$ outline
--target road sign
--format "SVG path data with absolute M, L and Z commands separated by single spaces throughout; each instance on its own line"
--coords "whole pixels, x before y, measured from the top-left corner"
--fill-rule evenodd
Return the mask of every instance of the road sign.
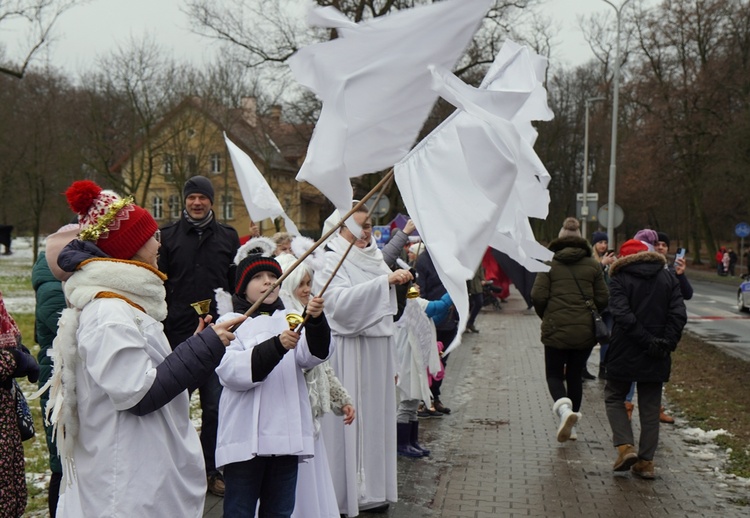
M 622 209 L 618 204 L 614 204 L 614 227 L 616 228 L 620 226 L 624 220 L 624 213 Z M 608 218 L 609 204 L 604 204 L 599 210 L 597 216 L 599 220 L 602 224 L 606 224 L 608 222 Z
M 387 214 L 390 209 L 390 202 L 388 196 L 381 196 L 371 215 L 375 218 L 382 218 Z M 374 198 L 370 198 L 365 204 L 369 209 L 372 205 Z
M 583 204 L 583 193 L 576 193 L 576 219 L 586 219 L 586 221 L 595 222 L 597 221 L 596 217 L 598 206 L 598 193 L 587 193 L 587 203 Z
M 742 238 L 750 236 L 750 226 L 749 224 L 745 222 L 740 222 L 742 223 L 737 224 L 735 228 L 735 233 L 737 236 Z

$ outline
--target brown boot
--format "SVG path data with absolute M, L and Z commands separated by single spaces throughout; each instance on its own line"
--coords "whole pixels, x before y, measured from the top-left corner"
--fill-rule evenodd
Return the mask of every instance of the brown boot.
M 631 467 L 632 474 L 642 479 L 651 480 L 655 479 L 654 462 L 640 459 Z
M 634 408 L 634 404 L 631 402 L 627 401 L 626 400 L 624 404 L 627 412 L 628 420 L 632 420 L 632 415 Z
M 660 414 L 659 419 L 661 423 L 674 424 L 675 421 L 674 418 L 666 414 L 662 405 L 660 408 Z
M 613 467 L 613 470 L 619 472 L 624 471 L 628 471 L 638 460 L 637 452 L 633 445 L 629 444 L 625 444 L 617 446 L 618 453 L 618 457 Z

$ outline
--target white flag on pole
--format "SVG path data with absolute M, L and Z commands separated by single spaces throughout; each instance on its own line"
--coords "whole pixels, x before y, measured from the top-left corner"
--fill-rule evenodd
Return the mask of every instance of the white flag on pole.
M 263 176 L 250 157 L 230 140 L 224 132 L 225 141 L 228 148 L 233 166 L 244 202 L 252 221 L 260 221 L 267 218 L 275 219 L 282 216 L 288 233 L 299 236 L 299 232 L 293 221 L 288 217 L 277 198 Z
M 476 89 L 466 85 L 444 68 L 433 66 L 434 87 L 443 97 L 460 109 L 423 140 L 408 156 L 395 165 L 395 177 L 407 208 L 426 244 L 439 276 L 454 302 L 459 316 L 459 333 L 446 352 L 459 345 L 468 315 L 468 299 L 466 281 L 472 278 L 488 245 L 505 252 L 532 270 L 546 267 L 535 258 L 548 258 L 546 250 L 535 242 L 528 220 L 529 216 L 546 215 L 549 196 L 546 187 L 550 178 L 533 149 L 534 132 L 530 120 L 549 120 L 553 116 L 546 103 L 546 93 L 541 85 L 538 62 L 527 49 L 507 41 L 490 70 L 482 88 Z
M 356 24 L 347 23 L 330 9 L 315 11 L 311 18 L 315 23 L 329 27 L 341 27 L 344 37 L 308 46 L 295 53 L 288 62 L 296 79 L 315 93 L 323 102 L 320 118 L 317 122 L 307 154 L 296 179 L 314 184 L 343 214 L 350 209 L 352 198 L 350 178 L 386 169 L 404 157 L 412 146 L 437 97 L 437 93 L 430 89 L 431 77 L 428 64 L 451 69 L 463 53 L 491 5 L 493 0 L 445 0 Z

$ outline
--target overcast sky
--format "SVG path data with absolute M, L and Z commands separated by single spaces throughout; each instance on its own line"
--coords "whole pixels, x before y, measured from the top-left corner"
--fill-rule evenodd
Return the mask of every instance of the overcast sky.
M 119 46 L 127 46 L 130 36 L 138 38 L 150 33 L 167 50 L 173 52 L 175 58 L 191 60 L 199 64 L 210 58 L 217 47 L 207 40 L 191 33 L 187 16 L 180 10 L 184 0 L 92 0 L 89 4 L 77 7 L 66 13 L 58 23 L 55 32 L 56 39 L 47 54 L 50 61 L 70 74 L 77 75 L 93 67 L 97 56 L 109 53 Z M 588 13 L 610 11 L 613 15 L 615 11 L 601 0 L 546 0 L 544 11 L 559 27 L 559 47 L 555 50 L 563 66 L 578 65 L 590 59 L 592 55 L 577 25 L 577 17 Z M 13 38 L 18 35 L 6 30 L 0 34 L 0 41 L 13 48 Z M 623 0 L 612 0 L 617 4 Z

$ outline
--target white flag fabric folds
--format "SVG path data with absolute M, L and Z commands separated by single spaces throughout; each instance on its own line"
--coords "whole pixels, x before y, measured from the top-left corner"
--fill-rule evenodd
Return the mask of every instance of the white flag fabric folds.
M 428 64 L 451 69 L 463 53 L 494 0 L 445 0 L 356 24 L 348 23 L 332 9 L 318 9 L 309 17 L 314 23 L 328 27 L 340 27 L 341 38 L 311 45 L 298 51 L 288 61 L 295 78 L 315 93 L 323 102 L 320 118 L 317 122 L 307 154 L 297 179 L 315 185 L 343 214 L 351 208 L 352 190 L 349 178 L 386 169 L 404 157 L 412 146 L 437 97 L 437 93 L 430 89 L 431 77 Z
M 395 165 L 395 177 L 407 209 L 425 242 L 439 276 L 453 300 L 459 315 L 459 333 L 446 352 L 455 349 L 466 326 L 468 303 L 466 281 L 472 278 L 488 245 L 506 253 L 533 272 L 548 268 L 536 259 L 549 259 L 549 252 L 535 241 L 527 217 L 546 217 L 549 200 L 547 189 L 549 176 L 533 149 L 536 133 L 530 121 L 552 119 L 542 82 L 545 66 L 540 66 L 541 58 L 513 42 L 506 41 L 479 90 L 466 85 L 443 67 L 432 67 L 435 90 L 459 109 L 425 139 L 406 157 Z
M 263 176 L 250 157 L 230 140 L 224 132 L 225 141 L 228 148 L 243 199 L 252 220 L 257 222 L 267 218 L 275 219 L 280 216 L 284 220 L 287 232 L 293 235 L 299 235 L 299 231 L 293 221 L 288 217 L 277 198 Z

